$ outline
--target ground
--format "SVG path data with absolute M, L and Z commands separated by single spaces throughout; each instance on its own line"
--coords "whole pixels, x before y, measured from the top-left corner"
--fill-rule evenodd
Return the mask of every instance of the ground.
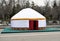
M 7 34 L 0 34 L 0 41 L 60 41 L 60 32 L 36 32 L 34 33 L 19 33 Z
M 11 33 L 5 34 L 1 34 L 1 31 L 4 29 L 0 29 L 0 41 L 60 41 L 60 32 L 40 32 L 28 33 Z M 54 27 L 57 27 L 57 25 L 53 26 L 55 25 L 51 25 Z M 60 26 L 60 25 L 59 24 L 59 26 Z M 50 26 L 49 25 L 49 27 L 50 27 Z

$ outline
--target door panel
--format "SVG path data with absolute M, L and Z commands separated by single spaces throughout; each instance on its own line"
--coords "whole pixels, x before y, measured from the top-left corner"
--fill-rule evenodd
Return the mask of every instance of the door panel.
M 38 21 L 35 20 L 34 23 L 34 30 L 38 30 Z
M 30 20 L 29 23 L 29 29 L 32 30 L 38 30 L 38 21 L 34 20 Z
M 33 30 L 33 20 L 29 20 L 29 30 Z
M 38 30 L 38 21 L 36 21 L 36 30 Z

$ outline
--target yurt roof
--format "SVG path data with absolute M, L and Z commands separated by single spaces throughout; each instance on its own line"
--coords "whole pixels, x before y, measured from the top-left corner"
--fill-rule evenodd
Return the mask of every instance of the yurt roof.
M 18 20 L 23 19 L 41 19 L 41 20 L 45 19 L 45 17 L 36 11 L 30 8 L 28 8 L 21 10 L 21 11 L 14 15 L 11 19 L 13 20 L 18 19 Z

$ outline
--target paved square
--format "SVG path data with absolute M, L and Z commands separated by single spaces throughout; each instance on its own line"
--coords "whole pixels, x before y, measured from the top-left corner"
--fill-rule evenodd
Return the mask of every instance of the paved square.
M 36 32 L 34 33 L 16 33 L 4 34 L 0 34 L 0 41 L 60 41 L 60 32 Z

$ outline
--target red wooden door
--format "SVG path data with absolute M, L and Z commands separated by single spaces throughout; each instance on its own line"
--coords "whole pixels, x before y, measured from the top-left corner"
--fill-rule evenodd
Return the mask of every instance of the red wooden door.
M 30 20 L 29 23 L 29 29 L 32 30 L 38 30 L 38 21 L 34 20 Z
M 29 30 L 33 30 L 33 20 L 29 20 Z
M 33 29 L 34 27 L 34 30 L 38 30 L 38 21 L 35 20 L 33 25 L 34 25 Z

